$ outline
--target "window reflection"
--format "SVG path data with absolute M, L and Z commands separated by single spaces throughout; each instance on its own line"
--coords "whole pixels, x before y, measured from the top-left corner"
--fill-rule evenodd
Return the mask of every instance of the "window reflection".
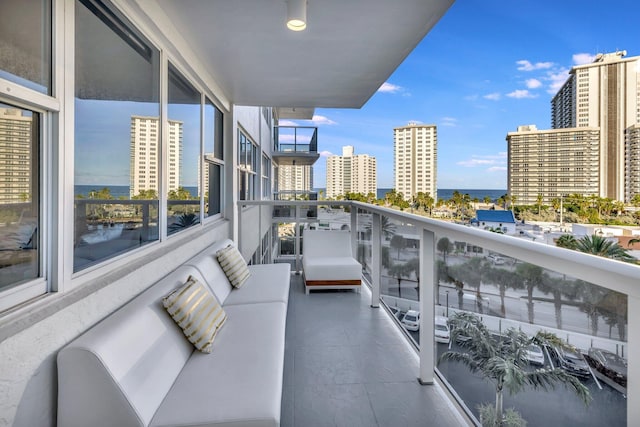
M 217 214 L 221 212 L 221 196 L 223 157 L 223 113 L 207 98 L 205 98 L 204 111 L 204 154 L 201 168 L 204 172 L 203 180 L 204 184 L 205 211 L 204 213 L 205 217 Z
M 0 77 L 45 94 L 51 94 L 51 0 L 1 0 L 0 5 Z
M 0 291 L 39 276 L 39 200 L 40 196 L 39 185 L 39 173 L 40 117 L 37 113 L 0 103 L 0 166 Z
M 168 112 L 169 123 L 168 148 L 168 213 L 168 235 L 200 223 L 200 201 L 201 191 L 198 171 L 201 166 L 200 157 L 200 143 L 201 123 L 200 119 L 201 103 L 201 94 L 193 86 L 173 65 L 169 63 Z
M 97 0 L 76 1 L 75 34 L 76 67 L 75 72 L 75 209 L 74 272 L 158 239 L 158 196 L 160 177 L 159 68 L 159 52 L 121 16 Z

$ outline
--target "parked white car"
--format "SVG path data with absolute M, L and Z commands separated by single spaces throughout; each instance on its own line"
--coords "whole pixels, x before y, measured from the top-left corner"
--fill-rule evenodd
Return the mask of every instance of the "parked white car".
M 545 361 L 544 354 L 542 349 L 539 345 L 531 343 L 527 348 L 526 353 L 526 357 L 530 364 L 540 365 L 540 366 L 544 365 Z
M 491 254 L 487 256 L 487 259 L 492 262 L 493 262 L 494 265 L 504 265 L 505 263 L 505 259 L 495 254 Z
M 450 341 L 450 330 L 447 322 L 447 318 L 442 316 L 436 316 L 434 320 L 434 333 L 436 342 L 448 344 Z
M 405 328 L 409 331 L 419 331 L 419 326 L 420 312 L 413 310 L 408 310 L 402 319 L 401 322 Z

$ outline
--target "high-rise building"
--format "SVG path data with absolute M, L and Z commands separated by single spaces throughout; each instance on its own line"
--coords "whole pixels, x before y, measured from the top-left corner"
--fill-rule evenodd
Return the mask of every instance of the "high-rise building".
M 377 165 L 376 158 L 365 154 L 354 154 L 354 146 L 344 146 L 342 149 L 342 156 L 334 155 L 327 157 L 326 174 L 326 196 L 331 198 L 348 193 L 376 194 L 377 190 Z
M 130 176 L 130 197 L 137 195 L 144 190 L 154 190 L 158 193 L 160 182 L 159 163 L 161 156 L 159 151 L 160 143 L 160 123 L 158 117 L 131 116 Z M 181 161 L 183 130 L 183 122 L 174 120 L 168 120 L 167 151 L 168 185 L 167 192 L 178 189 L 180 185 Z
M 394 164 L 395 186 L 396 191 L 402 193 L 406 201 L 419 192 L 428 193 L 435 199 L 437 198 L 436 182 L 437 164 L 437 130 L 435 125 L 426 125 L 410 122 L 407 126 L 394 128 Z
M 284 195 L 284 194 L 296 192 L 311 192 L 313 188 L 313 167 L 310 165 L 280 165 L 278 168 L 278 192 Z
M 635 195 L 640 194 L 640 124 L 636 124 L 626 129 L 625 138 L 625 146 L 626 150 L 625 159 L 626 163 L 625 170 L 625 176 L 626 180 L 625 187 L 625 199 L 628 203 Z
M 625 133 L 627 129 L 640 122 L 640 56 L 625 58 L 626 51 L 618 51 L 613 53 L 598 54 L 592 63 L 576 66 L 571 69 L 569 79 L 552 100 L 552 125 L 553 129 L 568 128 L 600 128 L 599 158 L 599 196 L 624 201 L 631 193 L 625 190 L 625 183 L 631 180 L 625 176 Z
M 32 182 L 31 166 L 35 163 L 33 157 L 38 154 L 32 152 L 33 144 L 33 118 L 22 114 L 22 110 L 15 108 L 0 108 L 0 159 L 2 159 L 2 167 L 0 171 L 0 205 L 4 204 L 19 203 L 32 200 L 32 184 L 38 185 Z
M 542 203 L 549 204 L 553 199 L 570 194 L 597 195 L 599 191 L 599 156 L 600 134 L 599 128 L 579 128 L 539 130 L 534 125 L 518 126 L 517 132 L 507 133 L 508 149 L 508 193 L 516 197 L 517 203 L 532 205 L 537 203 L 538 195 L 543 196 Z

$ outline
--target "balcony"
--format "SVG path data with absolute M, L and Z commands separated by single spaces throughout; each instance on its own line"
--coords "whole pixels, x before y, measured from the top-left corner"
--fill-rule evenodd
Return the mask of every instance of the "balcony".
M 367 425 L 372 406 L 376 425 L 412 424 L 413 415 L 404 420 L 393 408 L 401 404 L 411 414 L 424 414 L 418 424 L 433 420 L 434 425 L 455 425 L 461 422 L 453 408 L 460 408 L 467 423 L 479 425 L 479 405 L 495 403 L 495 384 L 457 362 L 437 362 L 444 351 L 463 351 L 459 342 L 435 342 L 436 319 L 448 318 L 458 312 L 474 313 L 496 337 L 513 328 L 532 336 L 541 331 L 553 334 L 577 349 L 578 354 L 592 365 L 579 379 L 593 398 L 587 407 L 572 391 L 560 385 L 548 390 L 527 388 L 513 395 L 504 393 L 504 409 L 514 407 L 531 426 L 559 425 L 634 425 L 640 411 L 634 404 L 639 393 L 637 358 L 640 340 L 640 288 L 640 267 L 520 239 L 357 202 L 287 201 L 292 217 L 273 217 L 275 207 L 284 208 L 285 201 L 241 201 L 239 243 L 251 244 L 262 235 L 253 262 L 290 262 L 300 271 L 306 229 L 352 230 L 352 249 L 363 266 L 364 289 L 361 295 L 347 292 L 303 295 L 300 280 L 292 281 L 293 310 L 288 327 L 286 370 L 295 377 L 285 381 L 283 424 L 293 416 L 295 421 L 311 420 L 309 425 L 322 424 Z M 626 360 L 628 382 L 621 381 L 592 364 L 591 349 L 603 349 Z M 438 404 L 432 393 L 447 395 L 450 404 L 443 412 L 448 418 L 440 419 L 440 415 L 427 416 L 414 407 L 415 402 L 428 408 Z M 418 331 L 412 331 L 397 320 L 410 309 L 421 313 Z M 543 367 L 568 369 L 550 349 L 544 348 Z M 334 396 L 351 400 L 352 412 L 330 405 Z M 317 405 L 305 410 L 298 399 L 313 406 L 310 395 L 319 395 Z M 317 217 L 308 217 L 303 214 L 309 206 L 316 206 Z M 361 338 L 375 341 L 375 347 L 360 346 Z M 407 345 L 417 362 L 409 364 L 406 353 Z M 396 369 L 398 364 L 407 365 L 410 373 Z M 418 388 L 415 377 L 428 386 Z M 542 367 L 531 362 L 530 370 Z
M 319 157 L 317 150 L 317 127 L 291 126 L 278 126 L 274 128 L 274 148 L 273 157 L 274 161 L 281 165 L 311 166 L 316 162 Z

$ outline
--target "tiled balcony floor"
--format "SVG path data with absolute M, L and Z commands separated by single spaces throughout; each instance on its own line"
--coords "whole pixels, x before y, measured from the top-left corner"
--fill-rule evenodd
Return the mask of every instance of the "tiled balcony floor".
M 383 308 L 370 308 L 370 292 L 364 288 L 361 293 L 347 292 L 314 292 L 306 296 L 301 276 L 292 275 L 286 334 L 285 365 L 281 425 L 287 427 L 343 426 L 348 427 L 394 426 L 467 426 L 438 385 L 420 386 L 417 381 L 419 361 L 417 356 Z

